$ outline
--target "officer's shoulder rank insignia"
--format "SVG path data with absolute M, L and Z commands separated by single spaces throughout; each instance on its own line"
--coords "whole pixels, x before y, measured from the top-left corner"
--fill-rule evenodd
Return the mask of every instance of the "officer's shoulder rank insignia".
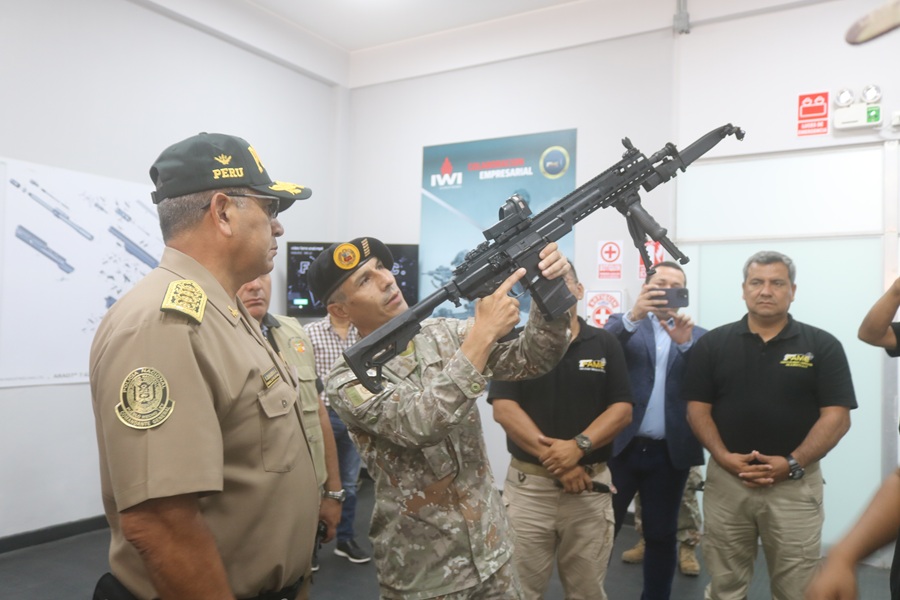
M 115 408 L 117 416 L 123 424 L 136 429 L 149 429 L 162 424 L 172 413 L 174 406 L 174 401 L 170 398 L 167 381 L 160 371 L 151 367 L 141 367 L 128 374 L 122 384 L 120 393 L 121 401 Z
M 190 280 L 178 280 L 169 284 L 161 307 L 162 311 L 176 311 L 187 315 L 198 323 L 202 322 L 208 297 L 197 282 Z

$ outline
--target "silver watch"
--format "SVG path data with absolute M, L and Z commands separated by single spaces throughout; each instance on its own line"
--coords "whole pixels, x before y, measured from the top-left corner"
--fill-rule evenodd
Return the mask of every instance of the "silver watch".
M 586 454 L 590 453 L 592 446 L 592 441 L 586 435 L 582 434 L 577 434 L 574 438 L 578 448 L 582 450 Z
M 790 470 L 788 475 L 789 479 L 794 480 L 798 480 L 802 478 L 805 474 L 805 470 L 796 460 L 790 453 L 786 457 Z
M 323 496 L 325 498 L 329 498 L 337 501 L 341 503 L 345 501 L 347 493 L 345 489 L 341 489 L 336 491 L 324 491 Z

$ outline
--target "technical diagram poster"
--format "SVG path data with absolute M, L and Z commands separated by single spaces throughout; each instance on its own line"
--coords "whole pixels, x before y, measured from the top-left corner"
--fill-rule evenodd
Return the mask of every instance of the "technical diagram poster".
M 96 328 L 108 308 L 159 262 L 163 248 L 156 210 L 150 199 L 150 186 L 17 161 L 0 159 L 0 233 L 0 360 L 0 387 L 87 382 L 89 351 Z
M 498 222 L 499 209 L 512 194 L 517 193 L 529 203 L 532 214 L 536 214 L 575 189 L 575 154 L 577 129 L 427 147 L 423 148 L 423 162 L 420 261 L 420 300 L 425 298 L 450 281 L 454 269 L 464 260 L 466 253 L 485 241 L 483 231 Z M 465 318 L 474 314 L 474 306 L 464 300 L 460 308 L 447 301 L 435 310 L 435 316 Z M 571 233 L 558 242 L 566 256 L 573 257 L 574 241 Z M 524 318 L 530 305 L 530 296 L 526 294 L 520 298 Z

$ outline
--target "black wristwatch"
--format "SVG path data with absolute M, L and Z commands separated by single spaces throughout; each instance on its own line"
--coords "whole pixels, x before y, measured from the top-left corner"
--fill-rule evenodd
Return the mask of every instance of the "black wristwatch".
M 805 470 L 796 460 L 793 456 L 789 454 L 786 457 L 790 470 L 788 477 L 793 480 L 798 480 L 802 478 L 805 474 Z
M 336 491 L 323 491 L 323 497 L 332 499 L 342 503 L 346 500 L 346 489 L 341 489 Z
M 592 445 L 590 438 L 583 434 L 579 434 L 574 437 L 574 441 L 575 441 L 579 449 L 583 451 L 585 455 L 591 451 Z

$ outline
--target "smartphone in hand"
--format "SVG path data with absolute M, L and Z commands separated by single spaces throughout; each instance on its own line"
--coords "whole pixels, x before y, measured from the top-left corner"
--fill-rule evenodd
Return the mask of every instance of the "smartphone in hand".
M 665 294 L 662 296 L 656 296 L 657 299 L 664 299 L 668 302 L 665 308 L 678 308 L 687 307 L 689 304 L 689 293 L 687 288 L 666 288 L 661 290 Z

